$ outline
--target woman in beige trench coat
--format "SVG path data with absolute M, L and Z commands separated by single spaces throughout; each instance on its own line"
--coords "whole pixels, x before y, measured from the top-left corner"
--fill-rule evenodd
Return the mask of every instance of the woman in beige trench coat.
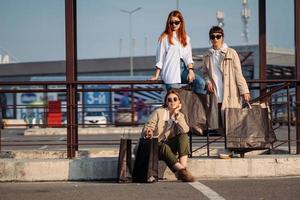
M 222 28 L 217 26 L 213 26 L 209 32 L 209 36 L 212 47 L 204 55 L 204 59 L 203 76 L 205 80 L 206 84 L 206 88 L 209 94 L 208 99 L 208 123 L 210 128 L 214 129 L 218 129 L 223 128 L 224 116 L 224 112 L 225 108 L 240 108 L 242 105 L 242 101 L 248 102 L 250 98 L 249 90 L 241 69 L 241 65 L 239 57 L 237 53 L 234 49 L 228 47 L 226 43 L 224 43 L 224 32 Z

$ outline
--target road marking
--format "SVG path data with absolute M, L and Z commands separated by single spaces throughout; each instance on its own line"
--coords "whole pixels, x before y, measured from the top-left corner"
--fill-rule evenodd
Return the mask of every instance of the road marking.
M 65 137 L 61 137 L 57 140 L 61 141 L 65 139 Z
M 48 148 L 48 145 L 45 145 L 41 147 L 38 149 L 41 150 Z
M 210 188 L 203 184 L 199 182 L 195 182 L 191 183 L 188 183 L 203 194 L 209 199 L 218 200 L 225 200 L 225 198 L 224 198 Z

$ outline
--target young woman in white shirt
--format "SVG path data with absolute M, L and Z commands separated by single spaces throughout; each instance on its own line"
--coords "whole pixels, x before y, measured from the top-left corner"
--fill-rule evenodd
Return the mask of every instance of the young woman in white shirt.
M 192 54 L 190 39 L 185 30 L 185 22 L 183 17 L 179 10 L 175 10 L 170 13 L 167 20 L 166 25 L 164 32 L 160 35 L 157 49 L 156 60 L 156 67 L 155 74 L 149 80 L 158 80 L 160 75 L 165 84 L 167 91 L 173 88 L 180 88 L 182 82 L 184 84 L 188 83 L 192 85 L 193 91 L 199 94 L 204 93 L 205 83 L 204 79 L 200 76 L 194 73 Z

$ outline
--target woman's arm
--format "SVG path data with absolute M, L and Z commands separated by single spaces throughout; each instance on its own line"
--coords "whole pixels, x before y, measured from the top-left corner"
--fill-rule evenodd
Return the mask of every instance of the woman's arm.
M 150 80 L 154 81 L 157 80 L 158 80 L 160 73 L 161 69 L 157 67 L 156 67 L 154 75 L 151 77 L 150 76 Z
M 194 65 L 193 67 L 194 63 L 192 57 L 192 49 L 189 37 L 187 38 L 188 42 L 187 40 L 187 46 L 185 47 L 186 53 L 183 58 L 183 59 L 187 66 L 188 72 L 188 76 L 187 78 L 189 83 L 193 82 L 195 79 L 195 75 L 193 69 L 194 71 Z
M 204 58 L 204 66 L 201 67 L 202 76 L 206 83 L 206 88 L 209 93 L 213 93 L 214 92 L 214 88 L 211 80 L 209 74 L 208 63 L 210 62 L 207 60 L 211 58 L 207 55 Z
M 156 67 L 154 75 L 150 77 L 150 80 L 158 80 L 160 73 L 162 66 L 163 68 L 164 59 L 165 61 L 166 49 L 166 41 L 167 39 L 165 35 L 164 38 L 161 39 L 158 44 L 156 54 L 156 65 L 155 65 Z
M 239 91 L 242 96 L 244 101 L 248 102 L 250 99 L 250 94 L 247 83 L 242 73 L 240 60 L 238 55 L 234 49 L 233 51 L 233 55 L 234 53 L 233 60 L 233 65 L 234 65 L 236 81 Z
M 185 133 L 189 132 L 189 127 L 185 118 L 184 114 L 181 112 L 180 111 L 182 107 L 182 106 L 180 103 L 179 106 L 175 109 L 172 111 L 170 111 L 171 119 L 174 120 L 174 121 L 179 129 L 180 134 L 181 133 Z
M 190 65 L 189 63 L 187 67 L 188 69 L 188 76 L 187 79 L 188 77 L 188 82 L 191 83 L 195 80 L 195 77 L 193 65 L 191 62 Z
M 156 128 L 158 121 L 158 113 L 156 109 L 149 117 L 148 121 L 145 124 L 142 131 L 142 135 L 143 137 L 147 137 L 152 138 L 154 131 Z
M 179 111 L 175 117 L 175 122 L 179 129 L 179 132 L 182 133 L 188 133 L 189 131 L 189 127 L 185 118 L 184 114 L 180 112 Z

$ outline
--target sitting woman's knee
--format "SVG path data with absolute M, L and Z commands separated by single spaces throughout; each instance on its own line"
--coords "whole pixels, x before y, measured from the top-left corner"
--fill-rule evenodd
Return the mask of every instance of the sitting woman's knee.
M 189 137 L 187 133 L 185 134 L 179 134 L 179 138 L 178 136 L 179 141 L 184 142 L 190 143 L 189 142 Z

